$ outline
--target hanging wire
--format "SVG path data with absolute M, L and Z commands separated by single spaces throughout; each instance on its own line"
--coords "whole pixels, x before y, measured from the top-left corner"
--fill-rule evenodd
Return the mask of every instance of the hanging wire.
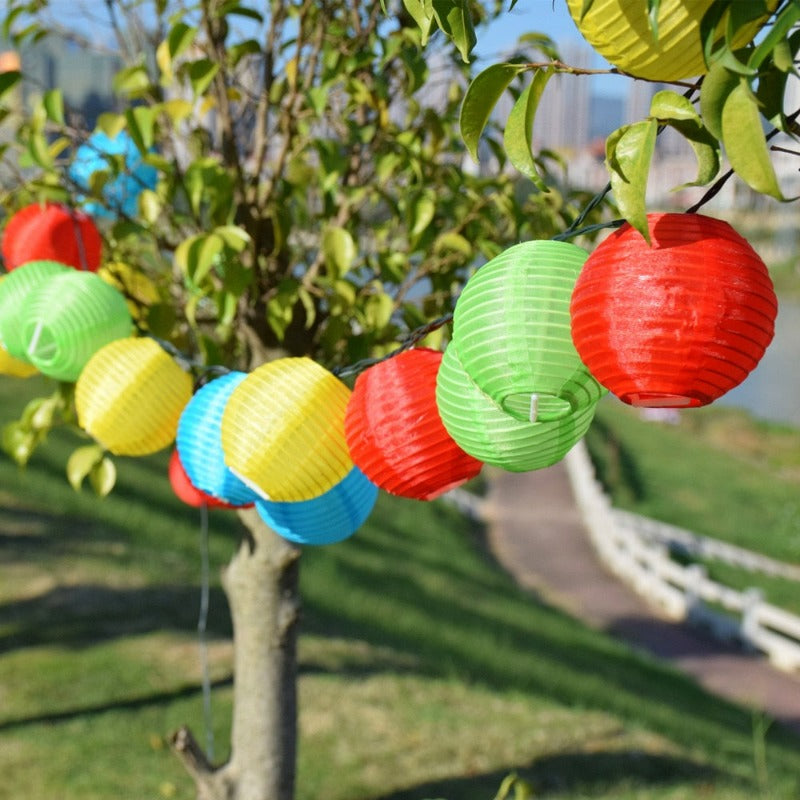
M 200 530 L 201 576 L 200 610 L 197 626 L 202 675 L 203 713 L 206 742 L 206 755 L 210 761 L 214 761 L 214 737 L 212 715 L 212 705 L 210 671 L 208 654 L 207 631 L 210 591 L 209 547 L 208 524 L 208 505 L 204 503 L 200 506 L 201 520 Z
M 76 241 L 80 263 L 80 268 L 83 272 L 89 270 L 88 262 L 82 228 L 76 212 L 74 209 L 69 209 L 69 213 Z

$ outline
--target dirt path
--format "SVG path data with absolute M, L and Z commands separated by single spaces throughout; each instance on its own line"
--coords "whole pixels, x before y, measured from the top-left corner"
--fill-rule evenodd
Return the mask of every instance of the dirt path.
M 607 572 L 597 558 L 582 525 L 565 467 L 559 464 L 546 470 L 519 474 L 498 472 L 493 476 L 488 502 L 490 544 L 496 558 L 523 587 L 534 589 L 547 601 L 589 624 L 669 662 L 692 676 L 710 692 L 761 710 L 800 733 L 800 678 L 776 670 L 763 658 L 720 643 L 687 624 L 672 622 L 660 616 L 635 594 Z

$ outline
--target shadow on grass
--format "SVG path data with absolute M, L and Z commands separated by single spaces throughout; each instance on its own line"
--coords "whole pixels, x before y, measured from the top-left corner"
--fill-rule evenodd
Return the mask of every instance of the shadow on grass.
M 68 647 L 79 647 L 110 639 L 155 631 L 174 630 L 185 632 L 196 632 L 201 588 L 193 586 L 157 586 L 130 588 L 113 588 L 95 583 L 55 588 L 35 597 L 0 605 L 0 629 L 7 632 L 0 637 L 0 655 L 21 648 L 52 644 Z M 219 588 L 211 590 L 208 630 L 213 636 L 230 637 L 231 629 L 228 606 L 224 593 Z
M 30 725 L 63 723 L 78 718 L 92 717 L 111 711 L 133 711 L 152 706 L 159 706 L 199 695 L 203 692 L 202 685 L 186 685 L 170 691 L 158 692 L 139 697 L 99 704 L 79 707 L 51 713 L 34 715 L 22 718 L 6 720 L 0 723 L 0 733 L 5 733 Z M 233 685 L 233 678 L 230 676 L 211 682 L 211 689 L 225 688 Z
M 615 787 L 650 786 L 692 782 L 710 786 L 721 777 L 717 771 L 687 759 L 635 751 L 621 751 L 612 753 L 566 753 L 540 759 L 515 771 L 519 778 L 530 784 L 536 797 L 546 793 L 580 793 L 585 796 L 613 791 Z M 494 796 L 508 772 L 498 771 L 492 773 L 441 780 L 380 796 L 373 800 L 425 800 L 429 798 L 443 798 L 447 800 L 485 800 Z

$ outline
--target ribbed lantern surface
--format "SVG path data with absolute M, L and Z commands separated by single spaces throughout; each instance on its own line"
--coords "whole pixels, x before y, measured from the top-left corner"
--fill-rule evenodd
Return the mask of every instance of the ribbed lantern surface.
M 704 58 L 700 29 L 702 19 L 716 0 L 661 0 L 657 13 L 658 35 L 654 36 L 649 19 L 649 4 L 643 0 L 594 0 L 586 13 L 582 14 L 586 0 L 567 0 L 570 13 L 576 25 L 591 47 L 619 69 L 639 77 L 659 81 L 679 80 L 704 74 L 708 71 Z M 750 42 L 767 19 L 766 14 L 744 25 L 734 41 L 734 49 L 745 45 Z M 722 38 L 728 15 L 716 28 Z M 777 6 L 777 0 L 769 0 L 768 4 L 771 10 Z M 736 0 L 743 5 L 752 0 Z
M 115 218 L 123 214 L 134 218 L 138 212 L 138 199 L 143 190 L 156 187 L 158 174 L 155 168 L 146 162 L 129 133 L 122 131 L 112 138 L 102 131 L 95 131 L 85 143 L 79 147 L 69 169 L 69 175 L 85 192 L 90 189 L 93 175 L 98 172 L 110 172 L 109 176 L 102 187 L 103 203 L 92 201 L 85 203 L 86 211 L 95 216 Z M 124 158 L 124 170 L 114 174 L 107 156 L 120 156 Z
M 75 401 L 79 425 L 108 450 L 116 455 L 141 456 L 159 451 L 174 442 L 179 417 L 192 395 L 192 378 L 154 340 L 147 338 L 128 338 L 115 341 L 103 347 L 90 359 L 76 383 Z
M 278 359 L 258 367 L 234 389 L 226 405 L 221 425 L 222 443 L 226 465 L 244 482 L 265 499 L 284 502 L 307 500 L 322 494 L 344 478 L 353 466 L 345 441 L 344 420 L 350 390 L 334 375 L 308 357 Z
M 187 505 L 197 508 L 204 506 L 211 508 L 230 509 L 234 507 L 203 492 L 192 484 L 182 464 L 177 450 L 173 450 L 168 465 L 168 475 L 171 487 L 178 498 Z
M 260 516 L 276 533 L 297 544 L 312 545 L 332 544 L 344 540 L 356 532 L 369 516 L 377 498 L 378 487 L 371 483 L 355 465 L 344 479 L 319 496 L 308 500 L 295 502 L 277 502 L 260 499 L 256 501 L 256 509 Z
M 344 425 L 351 458 L 371 481 L 390 493 L 416 499 L 429 500 L 478 475 L 483 463 L 466 454 L 447 432 L 440 419 L 435 396 L 436 377 L 442 357 L 440 352 L 425 347 L 406 351 L 371 367 L 358 376 L 348 406 Z
M 43 374 L 61 381 L 75 381 L 90 358 L 99 349 L 112 341 L 130 336 L 133 324 L 124 295 L 93 273 L 66 270 L 33 289 L 26 298 L 21 334 L 27 357 Z
M 192 484 L 203 492 L 236 506 L 252 504 L 257 496 L 225 465 L 221 433 L 222 416 L 229 397 L 237 386 L 247 377 L 247 373 L 234 371 L 216 378 L 198 390 L 182 412 L 178 425 L 176 442 L 180 460 Z
M 450 435 L 464 450 L 483 462 L 514 472 L 530 471 L 547 467 L 561 460 L 588 429 L 593 419 L 597 403 L 578 409 L 572 414 L 550 422 L 532 422 L 516 419 L 507 413 L 477 387 L 460 363 L 456 342 L 451 342 L 444 354 L 437 378 L 436 397 L 441 418 Z
M 625 225 L 600 244 L 588 260 L 574 290 L 571 306 L 573 339 L 582 358 L 598 380 L 623 401 L 634 406 L 693 407 L 708 404 L 740 383 L 758 363 L 773 337 L 778 304 L 767 268 L 746 240 L 725 222 L 697 214 L 651 214 L 648 218 L 652 247 L 632 227 Z
M 551 421 L 572 415 L 577 410 L 593 404 L 605 392 L 582 363 L 573 344 L 570 329 L 569 302 L 575 282 L 588 254 L 580 248 L 566 242 L 532 241 L 513 246 L 481 267 L 469 280 L 458 300 L 454 312 L 453 335 L 463 367 L 477 385 L 511 416 L 523 421 Z
M 27 354 L 27 343 L 22 334 L 27 299 L 32 291 L 45 284 L 54 277 L 69 270 L 68 266 L 52 261 L 33 261 L 25 264 L 6 275 L 0 283 L 0 342 L 10 356 L 25 362 L 29 361 Z
M 96 271 L 100 265 L 102 253 L 102 239 L 94 222 L 87 214 L 56 203 L 28 205 L 13 215 L 4 229 L 2 243 L 2 254 L 5 267 L 10 271 L 30 261 L 52 260 L 80 270 Z

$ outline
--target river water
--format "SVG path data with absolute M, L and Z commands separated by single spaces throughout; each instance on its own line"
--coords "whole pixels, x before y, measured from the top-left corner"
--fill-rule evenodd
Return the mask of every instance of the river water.
M 760 363 L 744 382 L 719 399 L 715 403 L 744 408 L 760 419 L 790 424 L 800 428 L 800 302 L 780 299 L 775 336 Z

